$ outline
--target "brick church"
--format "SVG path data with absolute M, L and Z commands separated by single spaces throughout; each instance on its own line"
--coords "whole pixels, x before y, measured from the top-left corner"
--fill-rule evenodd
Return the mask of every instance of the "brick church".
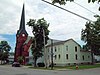
M 26 64 L 29 60 L 28 56 L 29 58 L 29 52 L 31 45 L 32 41 L 32 37 L 29 37 L 27 32 L 25 28 L 25 16 L 24 7 L 24 3 L 23 6 L 21 17 L 20 26 L 18 31 L 17 29 L 16 40 L 15 53 L 14 58 L 14 62 L 18 62 L 18 57 L 22 56 L 24 60 L 23 59 L 23 64 Z

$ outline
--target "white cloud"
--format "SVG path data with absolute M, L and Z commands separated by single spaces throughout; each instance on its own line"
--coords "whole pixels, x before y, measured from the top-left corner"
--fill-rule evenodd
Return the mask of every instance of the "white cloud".
M 19 21 L 20 17 L 19 19 L 20 15 L 19 17 L 20 11 L 20 7 L 17 6 L 12 2 L 16 0 L 7 1 L 9 0 L 1 0 L 0 5 L 0 11 L 1 9 L 0 18 L 0 25 L 1 23 L 0 28 L 0 34 L 14 34 L 15 33 L 17 29 L 19 24 Z M 19 2 L 20 4 L 20 1 Z
M 77 40 L 80 40 L 81 30 L 81 29 L 85 27 L 86 20 L 85 20 L 70 13 L 64 11 L 60 9 L 46 3 L 40 0 L 24 0 L 25 4 L 25 11 L 26 23 L 28 22 L 30 18 L 38 19 L 44 17 L 50 25 L 49 27 L 50 31 L 51 31 L 49 36 L 52 38 L 65 40 L 71 38 L 73 38 Z M 4 0 L 0 0 L 0 10 L 3 10 L 1 11 L 0 12 L 0 34 L 15 34 L 17 31 L 19 27 L 20 23 L 21 12 L 22 10 L 23 0 L 10 0 L 12 1 Z M 96 20 L 95 19 L 93 16 L 94 14 L 79 6 L 72 2 L 68 2 L 65 6 L 60 6 L 63 7 L 69 10 L 85 17 L 92 20 Z M 94 12 L 98 14 L 100 14 L 100 12 L 98 10 L 99 5 L 96 3 L 93 4 L 93 3 L 88 4 L 87 1 L 88 0 L 74 0 L 81 5 Z M 32 35 L 31 28 L 27 26 L 26 27 L 27 32 L 28 30 L 29 35 Z M 48 0 L 50 1 L 52 0 Z

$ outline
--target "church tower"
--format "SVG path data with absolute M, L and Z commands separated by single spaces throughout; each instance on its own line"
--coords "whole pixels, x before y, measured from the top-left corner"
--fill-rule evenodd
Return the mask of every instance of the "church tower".
M 17 30 L 16 39 L 16 44 L 15 51 L 14 62 L 17 62 L 18 61 L 18 57 L 21 56 L 23 56 L 23 52 L 24 50 L 23 46 L 28 37 L 28 34 L 25 28 L 25 16 L 24 7 L 24 3 L 23 6 L 21 17 L 20 26 L 18 32 Z

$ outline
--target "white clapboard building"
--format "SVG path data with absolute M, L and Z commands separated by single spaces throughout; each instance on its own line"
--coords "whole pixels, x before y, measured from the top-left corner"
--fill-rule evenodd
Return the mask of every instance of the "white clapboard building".
M 47 66 L 50 66 L 51 62 L 51 47 L 53 47 L 53 64 L 54 62 L 55 66 L 64 66 L 68 65 L 81 64 L 86 64 L 91 63 L 91 52 L 83 50 L 82 49 L 80 45 L 75 41 L 73 39 L 69 39 L 64 41 L 58 40 L 53 40 L 53 46 L 51 44 L 51 39 L 50 39 L 45 47 L 45 51 L 43 52 L 44 56 L 39 58 L 37 61 L 37 63 L 41 63 L 39 62 L 43 63 L 47 63 Z M 29 63 L 34 63 L 32 53 L 30 49 L 29 56 Z
M 52 45 L 51 46 L 51 41 L 49 40 L 47 45 L 46 46 L 46 60 L 49 66 L 51 63 L 51 47 L 53 46 L 53 62 L 55 65 L 60 66 L 70 65 L 79 64 L 84 64 L 91 63 L 91 52 L 87 51 L 81 49 L 81 47 L 77 42 L 72 39 L 67 39 L 69 40 L 61 41 L 57 40 L 53 40 L 53 45 Z

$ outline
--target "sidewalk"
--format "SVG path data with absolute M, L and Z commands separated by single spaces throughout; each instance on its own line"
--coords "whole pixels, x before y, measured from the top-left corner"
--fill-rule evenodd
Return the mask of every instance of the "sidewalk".
M 38 70 L 36 69 L 41 70 L 51 70 L 51 68 L 46 68 L 48 69 L 40 67 L 34 68 L 35 67 L 31 68 L 29 68 L 33 66 L 22 66 L 22 68 L 28 68 Z M 64 69 L 66 68 L 62 69 L 63 68 L 59 69 L 61 68 L 55 68 L 52 70 L 63 71 L 71 71 L 73 69 Z
M 48 69 L 41 67 L 33 68 L 35 67 L 31 68 L 29 68 L 33 66 L 28 66 L 20 65 L 22 66 L 18 68 L 22 68 L 30 69 L 39 70 L 51 70 L 51 68 L 46 68 Z M 59 69 L 61 68 L 53 68 L 53 70 L 58 71 L 71 71 L 73 69 L 67 69 L 63 68 Z M 8 64 L 6 65 L 0 65 L 0 66 L 4 67 L 2 66 L 7 67 L 11 67 L 13 66 Z

